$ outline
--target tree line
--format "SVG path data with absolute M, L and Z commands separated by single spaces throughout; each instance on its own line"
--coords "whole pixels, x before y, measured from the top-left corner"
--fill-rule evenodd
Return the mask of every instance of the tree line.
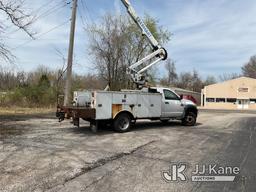
M 165 64 L 165 68 L 167 73 L 166 77 L 162 78 L 160 81 L 161 85 L 177 87 L 179 88 L 186 89 L 197 92 L 201 92 L 201 89 L 205 86 L 217 83 L 217 82 L 221 82 L 241 77 L 242 76 L 248 77 L 256 79 L 256 56 L 252 56 L 247 63 L 244 64 L 241 68 L 241 72 L 239 73 L 225 73 L 216 78 L 215 76 L 207 76 L 204 80 L 201 76 L 195 69 L 191 72 L 183 72 L 179 74 L 177 74 L 175 64 L 171 59 L 168 59 Z
M 59 95 L 63 95 L 64 89 L 65 77 L 62 70 L 52 70 L 44 66 L 39 66 L 37 69 L 31 72 L 25 72 L 23 71 L 15 73 L 10 70 L 0 68 L 0 106 L 5 107 L 13 106 L 28 107 L 52 107 L 56 106 L 57 98 Z M 176 71 L 175 63 L 168 59 L 165 63 L 166 77 L 151 79 L 151 85 L 159 85 L 169 87 L 176 87 L 193 91 L 200 92 L 203 87 L 208 85 L 242 76 L 256 78 L 256 56 L 253 56 L 241 69 L 241 74 L 224 74 L 217 79 L 213 76 L 209 76 L 203 79 L 200 74 L 195 70 L 191 72 L 183 72 L 179 74 Z M 102 77 L 100 73 L 95 74 L 89 74 L 81 75 L 73 74 L 72 81 L 72 88 L 71 92 L 81 90 L 102 90 L 108 85 L 108 81 Z M 123 88 L 119 81 L 113 81 L 113 83 L 120 84 L 120 88 Z
M 64 89 L 64 83 L 65 76 L 63 76 L 63 71 L 59 70 L 51 70 L 48 68 L 40 65 L 37 69 L 31 72 L 21 72 L 15 73 L 9 70 L 3 69 L 0 68 L 0 106 L 5 107 L 15 106 L 26 107 L 55 107 L 56 105 L 58 96 L 63 95 Z M 80 75 L 74 74 L 72 78 L 72 92 L 76 90 L 84 90 L 99 89 L 103 89 L 106 84 L 103 80 L 96 75 L 88 74 L 84 75 Z

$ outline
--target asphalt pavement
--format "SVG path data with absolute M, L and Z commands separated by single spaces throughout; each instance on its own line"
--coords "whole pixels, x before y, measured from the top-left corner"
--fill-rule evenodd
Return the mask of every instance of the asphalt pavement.
M 245 191 L 256 192 L 256 144 L 255 139 L 256 121 L 255 114 L 249 113 L 240 113 L 213 111 L 200 111 L 198 122 L 195 127 L 184 127 L 177 121 L 166 124 L 159 122 L 139 121 L 131 132 L 123 134 L 113 132 L 110 128 L 102 127 L 97 134 L 91 132 L 85 121 L 80 129 L 75 128 L 67 121 L 60 123 L 52 116 L 4 116 L 0 117 L 0 191 L 27 191 L 46 191 L 50 192 L 65 191 L 79 192 L 84 191 L 125 191 L 129 192 L 136 191 L 160 191 L 176 192 L 192 191 L 209 192 L 230 191 L 238 192 Z M 191 177 L 196 165 L 201 166 L 215 165 L 219 167 L 239 167 L 239 174 L 235 175 L 235 182 L 192 182 Z M 171 165 L 186 165 L 186 169 L 183 173 L 186 178 L 186 182 L 179 178 L 176 182 L 172 176 Z M 163 173 L 168 173 L 172 180 L 166 180 Z

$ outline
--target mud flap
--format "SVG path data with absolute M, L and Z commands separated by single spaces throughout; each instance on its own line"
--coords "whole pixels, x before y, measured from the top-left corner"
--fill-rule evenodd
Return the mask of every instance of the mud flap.
M 80 119 L 78 118 L 73 118 L 73 125 L 78 127 L 79 129 L 80 125 Z
M 95 120 L 97 121 L 91 122 L 90 123 L 90 128 L 93 133 L 97 133 L 98 132 L 99 124 L 100 124 L 99 121 Z
M 64 121 L 65 117 L 65 112 L 56 112 L 56 116 L 59 120 L 59 122 L 60 122 Z

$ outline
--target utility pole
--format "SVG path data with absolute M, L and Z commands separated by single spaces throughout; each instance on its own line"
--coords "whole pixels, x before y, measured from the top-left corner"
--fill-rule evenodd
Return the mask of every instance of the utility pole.
M 72 78 L 72 74 L 73 56 L 74 45 L 75 29 L 76 22 L 77 6 L 77 0 L 73 0 L 72 15 L 71 21 L 70 36 L 69 43 L 68 58 L 67 69 L 66 78 L 65 91 L 64 102 L 64 106 L 68 106 L 70 104 L 71 98 L 71 90 Z

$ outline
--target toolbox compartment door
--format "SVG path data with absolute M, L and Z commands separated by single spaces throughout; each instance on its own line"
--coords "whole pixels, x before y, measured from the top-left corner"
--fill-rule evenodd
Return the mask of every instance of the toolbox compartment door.
M 149 113 L 149 117 L 152 118 L 159 118 L 161 115 L 162 98 L 163 97 L 159 94 L 158 96 L 158 94 L 156 95 L 150 95 L 150 99 L 148 100 L 150 100 Z
M 149 109 L 150 101 L 148 95 L 144 94 L 139 94 L 138 97 L 137 113 L 137 118 L 148 118 L 149 116 Z
M 112 94 L 110 91 L 109 93 L 105 92 L 97 92 L 95 96 L 96 96 L 96 101 L 95 105 L 96 111 L 96 120 L 104 120 L 111 119 L 112 117 Z
M 137 118 L 160 118 L 161 114 L 161 108 L 162 96 L 159 94 L 139 94 L 138 97 L 138 103 L 136 108 L 137 114 Z

